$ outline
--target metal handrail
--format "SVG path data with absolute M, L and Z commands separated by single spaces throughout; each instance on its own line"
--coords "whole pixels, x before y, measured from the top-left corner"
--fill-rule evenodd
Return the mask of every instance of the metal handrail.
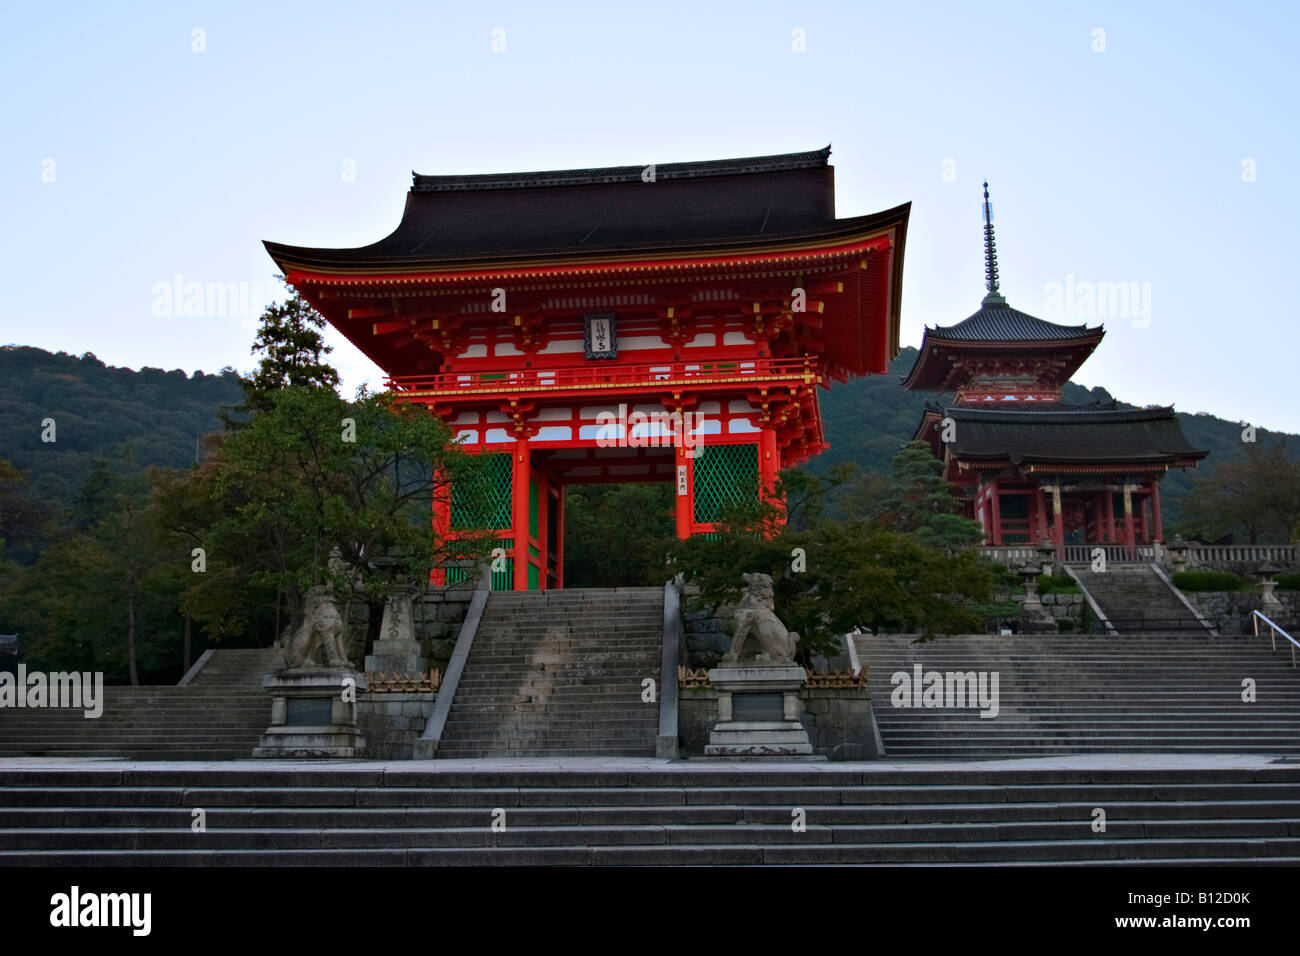
M 1253 610 L 1252 619 L 1255 635 L 1259 636 L 1259 619 L 1264 621 L 1274 630 L 1271 635 L 1273 651 L 1276 652 L 1276 634 L 1280 633 L 1291 643 L 1292 667 L 1296 668 L 1296 649 L 1300 646 L 1299 642 L 1258 610 Z

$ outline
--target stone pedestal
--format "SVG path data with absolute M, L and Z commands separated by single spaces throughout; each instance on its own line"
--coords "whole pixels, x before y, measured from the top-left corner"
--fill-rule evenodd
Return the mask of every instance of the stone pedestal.
M 356 696 L 369 688 L 365 676 L 346 668 L 294 668 L 267 675 L 263 678 L 263 686 L 273 698 L 271 723 L 253 752 L 254 757 L 283 758 L 353 758 L 365 756 L 365 739 L 358 728 Z
M 389 599 L 385 604 L 379 636 L 374 642 L 372 652 L 364 658 L 364 670 L 369 673 L 420 675 L 428 672 L 428 661 L 420 654 L 420 646 L 416 639 L 413 617 L 412 600 L 409 594 L 400 594 Z
M 813 755 L 813 748 L 800 719 L 801 706 L 798 693 L 806 682 L 805 670 L 796 664 L 780 665 L 720 666 L 709 671 L 709 681 L 718 693 L 718 721 L 711 730 L 705 754 L 712 757 L 784 757 Z
M 1026 579 L 1026 597 L 1022 606 L 1018 628 L 1019 632 L 1027 634 L 1036 633 L 1059 633 L 1059 626 L 1057 622 L 1042 604 L 1037 592 L 1036 580 Z

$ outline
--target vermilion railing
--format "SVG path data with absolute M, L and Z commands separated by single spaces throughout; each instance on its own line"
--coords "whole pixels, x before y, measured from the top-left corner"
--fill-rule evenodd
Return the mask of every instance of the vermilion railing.
M 787 381 L 800 378 L 805 384 L 820 382 L 821 376 L 815 365 L 806 358 L 785 358 L 718 361 L 689 361 L 631 365 L 592 363 L 572 367 L 479 371 L 455 371 L 428 376 L 407 376 L 386 378 L 385 386 L 400 394 L 409 394 L 413 397 L 430 394 L 449 395 L 483 392 L 538 391 L 576 389 L 631 388 L 646 386 L 733 384 L 739 381 Z

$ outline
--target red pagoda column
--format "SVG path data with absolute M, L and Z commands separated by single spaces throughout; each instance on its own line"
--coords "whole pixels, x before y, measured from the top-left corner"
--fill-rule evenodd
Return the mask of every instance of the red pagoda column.
M 514 556 L 513 575 L 513 590 L 528 590 L 529 545 L 529 491 L 530 465 L 529 442 L 527 436 L 520 436 L 516 439 L 512 462 L 512 532 Z
M 1154 540 L 1164 542 L 1160 504 L 1159 487 L 1159 483 L 1157 479 L 1151 477 L 1150 482 Z
M 1134 549 L 1136 541 L 1135 536 L 1134 518 L 1132 504 L 1132 486 L 1126 481 L 1123 485 L 1123 500 L 1125 527 L 1125 543 L 1129 550 L 1130 557 L 1134 556 Z
M 1063 527 L 1061 498 L 1059 485 L 1052 485 L 1053 532 L 1052 537 L 1059 558 L 1063 556 Z
M 1003 544 L 1000 513 L 1000 501 L 997 478 L 990 483 L 988 499 L 991 511 L 991 531 L 993 538 L 992 544 L 999 546 Z
M 1108 487 L 1105 493 L 1105 524 L 1106 532 L 1105 543 L 1116 543 L 1116 528 L 1115 523 L 1113 490 Z

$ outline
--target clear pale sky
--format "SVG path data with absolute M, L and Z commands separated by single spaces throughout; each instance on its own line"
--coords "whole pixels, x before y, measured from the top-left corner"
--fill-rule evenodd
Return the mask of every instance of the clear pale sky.
M 1104 323 L 1109 333 L 1077 378 L 1139 404 L 1160 403 L 1300 433 L 1296 378 L 1298 172 L 1297 4 L 1178 3 L 374 3 L 41 3 L 9 6 L 0 40 L 0 257 L 6 294 L 0 342 L 95 355 L 112 365 L 211 370 L 252 367 L 250 317 L 170 314 L 161 290 L 176 281 L 259 285 L 261 304 L 284 295 L 260 240 L 346 248 L 382 238 L 398 223 L 411 174 L 495 172 L 724 158 L 833 147 L 838 216 L 857 216 L 912 201 L 903 292 L 903 345 L 918 345 L 923 325 L 952 324 L 975 311 L 983 294 L 979 183 L 990 179 L 1004 293 L 1013 306 L 1056 321 Z M 1102 283 L 1136 284 L 1136 300 L 1088 320 L 1078 298 Z M 347 392 L 379 371 L 331 331 Z

